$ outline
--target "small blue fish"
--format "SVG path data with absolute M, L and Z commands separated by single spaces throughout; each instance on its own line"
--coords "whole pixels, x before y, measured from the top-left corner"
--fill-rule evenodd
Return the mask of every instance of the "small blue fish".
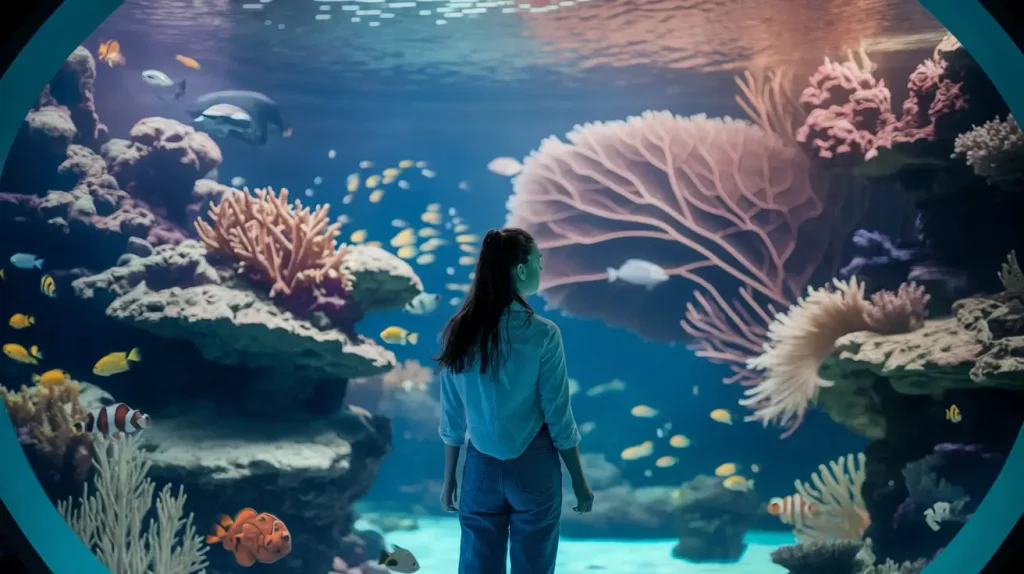
M 30 269 L 35 268 L 42 269 L 44 262 L 45 261 L 33 254 L 23 253 L 18 253 L 10 256 L 10 262 L 16 267 L 23 269 Z

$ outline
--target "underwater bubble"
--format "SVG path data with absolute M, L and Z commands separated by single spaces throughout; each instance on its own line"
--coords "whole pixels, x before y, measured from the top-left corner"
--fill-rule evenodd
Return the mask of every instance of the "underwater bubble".
M 311 188 L 307 188 L 305 191 L 306 198 L 307 197 L 313 197 L 314 193 L 314 190 Z
M 318 14 L 315 16 L 315 20 L 322 21 L 330 20 L 332 15 L 328 14 Z
M 336 156 L 336 151 L 333 149 L 332 149 L 328 151 L 328 158 L 330 159 L 334 159 Z
M 323 182 L 323 178 L 320 176 L 316 176 L 313 181 L 314 185 L 319 185 Z

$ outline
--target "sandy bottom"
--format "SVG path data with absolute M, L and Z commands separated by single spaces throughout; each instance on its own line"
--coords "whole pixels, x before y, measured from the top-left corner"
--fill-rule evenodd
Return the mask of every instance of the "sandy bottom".
M 769 554 L 779 546 L 794 543 L 793 536 L 788 533 L 764 532 L 748 532 L 746 539 L 748 546 L 740 561 L 733 563 L 710 563 L 698 564 L 672 558 L 673 540 L 561 539 L 556 572 L 562 574 L 770 574 L 786 573 L 785 569 L 770 563 Z M 457 572 L 460 537 L 460 530 L 457 518 L 418 518 L 419 529 L 414 531 L 398 531 L 388 534 L 388 542 L 411 550 L 420 562 L 422 574 L 453 574 Z

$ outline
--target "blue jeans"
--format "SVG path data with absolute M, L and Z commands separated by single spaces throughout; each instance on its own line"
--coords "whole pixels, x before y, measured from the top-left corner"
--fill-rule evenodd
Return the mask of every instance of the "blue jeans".
M 553 574 L 558 546 L 562 499 L 561 470 L 559 454 L 545 425 L 523 453 L 515 459 L 501 460 L 481 453 L 470 444 L 467 449 L 459 506 L 459 516 L 462 530 L 459 574 L 506 574 L 506 556 L 510 554 L 512 574 Z

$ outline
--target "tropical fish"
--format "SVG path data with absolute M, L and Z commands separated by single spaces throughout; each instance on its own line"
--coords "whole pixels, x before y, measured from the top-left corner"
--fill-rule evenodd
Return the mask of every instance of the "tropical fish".
M 200 70 L 201 68 L 199 62 L 194 59 L 190 57 L 179 54 L 175 56 L 175 60 L 176 60 L 186 67 L 196 70 Z
M 258 562 L 266 564 L 274 563 L 288 554 L 292 548 L 292 538 L 286 525 L 274 515 L 267 513 L 257 513 L 253 508 L 244 508 L 232 519 L 224 514 L 211 528 L 205 539 L 207 544 L 222 543 L 224 548 L 234 554 L 239 566 L 248 567 Z
M 716 467 L 714 472 L 716 476 L 720 477 L 724 477 L 734 475 L 737 469 L 737 464 L 729 462 L 731 463 L 725 463 Z
M 461 234 L 457 235 L 455 239 L 457 243 L 463 244 L 472 243 L 477 243 L 480 241 L 480 237 L 475 234 Z
M 121 51 L 119 42 L 116 40 L 107 40 L 100 42 L 97 53 L 97 60 L 105 63 L 110 67 L 125 65 L 126 61 Z
M 793 494 L 785 497 L 773 497 L 769 501 L 766 508 L 768 514 L 772 516 L 778 517 L 783 524 L 791 525 L 795 529 L 799 529 L 803 527 L 807 518 L 817 515 L 818 507 L 813 501 L 808 501 L 799 494 Z
M 33 374 L 32 378 L 32 382 L 39 385 L 48 386 L 63 384 L 69 381 L 70 379 L 69 375 L 64 371 L 60 369 L 53 369 L 40 374 Z
M 471 256 L 461 256 L 458 260 L 458 264 L 464 266 L 474 265 L 476 261 L 476 258 Z
M 581 388 L 580 384 L 578 380 L 570 377 L 567 380 L 569 392 L 570 396 L 577 395 Z
M 467 244 L 458 244 L 461 251 L 474 254 L 478 251 L 475 245 Z
M 381 179 L 379 175 L 375 174 L 367 177 L 365 181 L 365 185 L 368 189 L 372 189 L 376 188 L 379 184 Z
M 692 388 L 692 392 L 693 396 L 699 396 L 699 387 L 698 385 L 694 385 Z
M 424 168 L 425 169 L 421 169 L 421 174 L 426 178 L 432 178 L 436 176 L 436 173 L 432 170 Z
M 454 306 L 458 306 L 462 301 L 462 299 L 458 297 L 453 297 L 449 299 L 449 304 L 454 307 Z
M 754 480 L 737 475 L 733 475 L 726 478 L 722 481 L 722 485 L 728 490 L 740 492 L 745 492 L 754 488 Z
M 364 228 L 359 230 L 355 231 L 350 235 L 350 243 L 357 244 L 362 243 L 366 240 L 367 236 L 367 232 Z
M 389 326 L 380 333 L 380 337 L 384 342 L 395 345 L 407 345 L 405 344 L 415 345 L 418 341 L 418 334 L 414 332 L 410 332 L 400 327 L 394 326 Z
M 413 160 L 405 159 L 398 162 L 398 167 L 401 169 L 406 169 L 410 168 L 414 166 L 414 164 Z
M 720 423 L 732 425 L 732 416 L 730 412 L 726 409 L 719 408 L 720 409 L 713 409 L 709 415 L 711 419 L 715 421 Z
M 962 415 L 957 405 L 954 404 L 946 409 L 945 413 L 946 419 L 953 423 L 959 423 L 962 419 Z
M 383 177 L 388 178 L 395 178 L 401 171 L 397 168 L 391 167 L 383 170 L 382 173 Z
M 245 178 L 241 176 L 234 176 L 230 181 L 231 185 L 236 188 L 240 188 L 245 186 L 246 182 Z
M 424 253 L 419 255 L 416 259 L 416 263 L 420 265 L 428 265 L 434 262 L 436 258 L 433 253 Z
M 460 181 L 458 185 L 459 190 L 468 191 L 471 189 L 467 181 Z
M 633 407 L 630 412 L 632 416 L 640 418 L 651 418 L 657 415 L 659 411 L 647 405 L 641 404 Z
M 367 169 L 371 168 L 375 165 L 372 161 L 368 160 L 361 160 L 358 165 L 360 169 Z
M 441 204 L 434 202 L 436 203 L 431 203 L 426 206 L 426 211 L 434 212 L 438 212 L 441 208 Z
M 39 258 L 35 255 L 26 253 L 18 253 L 10 256 L 10 262 L 16 267 L 22 269 L 31 269 L 33 268 L 42 269 L 44 262 L 43 258 Z
M 10 326 L 15 329 L 21 329 L 29 327 L 35 323 L 35 317 L 17 313 L 12 315 L 9 321 Z
M 415 245 L 407 245 L 399 248 L 396 254 L 399 258 L 406 259 L 406 260 L 411 259 L 417 255 L 418 251 Z
M 439 212 L 433 211 L 425 211 L 421 216 L 421 221 L 433 225 L 439 225 L 442 221 L 442 216 Z
M 391 571 L 402 574 L 409 574 L 417 572 L 420 568 L 418 562 L 410 551 L 393 544 L 393 549 L 390 553 L 382 549 L 378 563 Z
M 384 189 L 377 189 L 372 191 L 368 198 L 371 203 L 377 203 L 381 201 L 384 195 Z
M 655 462 L 655 466 L 659 468 L 668 468 L 675 465 L 678 461 L 678 458 L 671 456 L 666 455 L 658 458 Z
M 294 132 L 290 127 L 286 127 L 283 121 L 279 105 L 274 100 L 259 92 L 240 90 L 226 90 L 203 94 L 186 108 L 186 112 L 195 118 L 200 113 L 214 105 L 223 103 L 233 105 L 246 111 L 252 118 L 254 126 L 253 131 L 254 139 L 249 142 L 256 145 L 265 145 L 270 127 L 276 128 L 282 137 L 289 137 Z
M 424 160 L 420 160 L 415 162 L 415 167 L 419 168 L 423 168 L 427 166 L 429 164 Z
M 437 309 L 441 296 L 438 294 L 432 294 L 425 292 L 421 292 L 412 299 L 404 308 L 405 311 L 415 315 L 426 315 L 432 313 Z
M 459 224 L 454 226 L 453 230 L 457 233 L 463 233 L 469 230 L 469 226 L 465 224 Z
M 593 431 L 596 427 L 596 422 L 588 421 L 583 423 L 579 425 L 579 432 L 584 435 L 588 434 Z
M 669 442 L 672 447 L 677 448 L 686 448 L 690 446 L 691 442 L 689 438 L 684 435 L 680 434 L 676 434 L 670 438 Z
M 142 360 L 141 352 L 138 348 L 134 348 L 127 352 L 116 352 L 110 353 L 100 359 L 94 366 L 93 373 L 99 376 L 109 376 L 128 371 L 132 362 L 138 362 Z
M 516 175 L 522 171 L 523 166 L 519 161 L 511 157 L 503 156 L 492 159 L 487 165 L 487 169 L 495 174 L 507 177 L 511 177 Z
M 330 149 L 328 152 L 328 158 L 333 160 L 334 159 L 335 159 L 337 154 L 335 149 Z
M 459 291 L 464 293 L 468 293 L 471 288 L 471 284 L 461 283 L 446 283 L 446 289 L 454 291 Z
M 0 280 L 5 280 L 5 270 L 1 268 L 0 269 Z
M 653 453 L 653 442 L 649 440 L 637 445 L 628 447 L 622 451 L 620 457 L 624 460 L 630 461 L 635 460 L 649 456 Z
M 81 433 L 91 433 L 109 437 L 116 440 L 123 438 L 127 435 L 149 427 L 151 423 L 150 417 L 142 412 L 134 409 L 123 403 L 116 403 L 111 405 L 101 407 L 93 412 L 88 413 L 86 420 L 74 423 L 74 431 Z
M 147 85 L 156 90 L 161 94 L 169 89 L 173 89 L 173 99 L 180 102 L 185 96 L 187 84 L 183 78 L 180 82 L 175 82 L 166 74 L 161 71 L 153 69 L 148 69 L 141 72 L 142 79 Z M 194 118 L 200 114 L 194 114 Z M 208 109 L 208 106 L 202 109 Z
M 607 271 L 609 282 L 615 282 L 620 280 L 626 283 L 642 286 L 649 290 L 670 279 L 667 272 L 659 265 L 640 259 L 629 259 L 617 269 L 609 267 Z
M 749 466 L 751 472 L 755 473 L 759 473 L 760 469 L 758 464 L 754 463 Z
M 418 230 L 417 235 L 422 238 L 430 238 L 437 237 L 441 232 L 435 228 L 431 227 L 426 227 Z
M 397 185 L 400 189 L 404 190 L 408 190 L 411 187 L 407 180 L 398 180 Z
M 424 252 L 428 252 L 433 251 L 439 247 L 447 244 L 447 241 L 441 238 L 437 237 L 432 237 L 420 245 L 420 251 Z
M 626 384 L 622 381 L 618 379 L 612 379 L 611 381 L 592 387 L 586 391 L 586 395 L 593 397 L 607 392 L 618 391 L 622 391 L 626 389 Z
M 405 228 L 390 239 L 390 245 L 393 247 L 401 247 L 415 244 L 417 240 L 413 228 Z
M 47 274 L 42 277 L 40 281 L 40 289 L 43 294 L 51 298 L 56 297 L 56 286 L 53 277 Z
M 8 343 L 3 346 L 3 353 L 8 357 L 18 362 L 28 364 L 38 364 L 39 360 L 43 358 L 43 353 L 34 345 L 27 350 L 22 345 L 15 343 Z
M 399 228 L 403 228 L 408 227 L 408 223 L 405 221 L 401 219 L 396 218 L 391 221 L 391 225 L 394 227 Z
M 347 178 L 347 189 L 348 193 L 352 193 L 356 192 L 359 188 L 360 184 L 360 175 L 357 173 L 352 173 Z

